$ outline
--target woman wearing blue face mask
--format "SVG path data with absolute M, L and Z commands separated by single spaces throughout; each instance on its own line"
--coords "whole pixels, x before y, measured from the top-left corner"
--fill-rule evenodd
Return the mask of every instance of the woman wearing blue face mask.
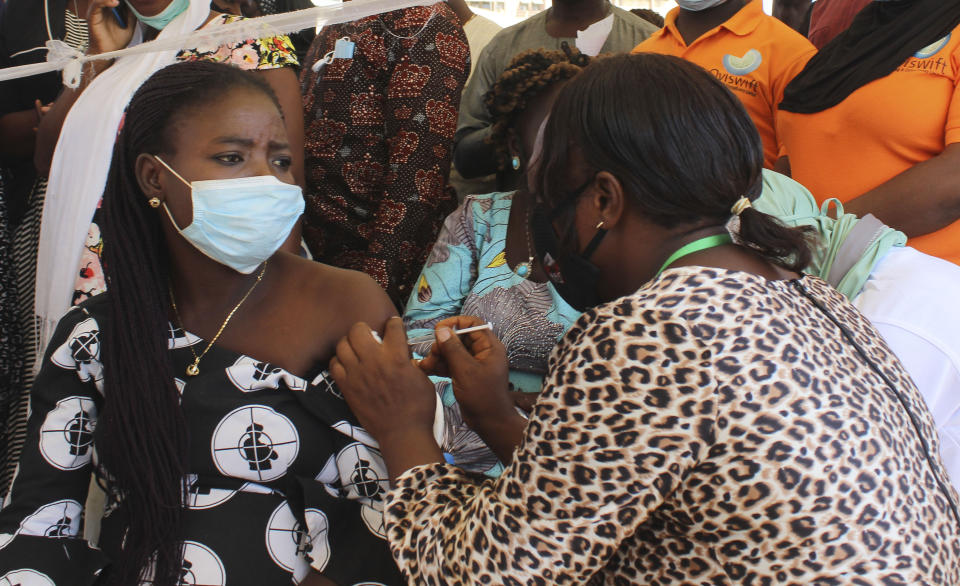
M 125 243 L 104 250 L 109 292 L 80 304 L 61 319 L 33 388 L 27 438 L 7 506 L 0 513 L 0 583 L 76 585 L 186 584 L 227 585 L 401 583 L 384 540 L 382 514 L 387 472 L 375 442 L 359 425 L 324 371 L 338 340 L 356 320 L 381 323 L 394 313 L 391 302 L 370 278 L 303 259 L 279 249 L 305 204 L 290 169 L 293 157 L 276 96 L 257 76 L 222 65 L 199 62 L 169 66 L 150 77 L 132 98 L 114 155 L 103 199 L 105 240 Z M 83 511 L 91 473 L 108 496 L 96 549 L 86 543 Z
M 77 90 L 65 90 L 39 125 L 36 161 L 39 168 L 50 167 L 54 144 L 59 151 L 50 174 L 50 204 L 45 212 L 44 228 L 66 232 L 69 237 L 81 231 L 77 248 L 68 248 L 59 241 L 56 247 L 48 241 L 41 241 L 39 308 L 48 321 L 63 311 L 65 281 L 73 280 L 70 301 L 74 304 L 102 292 L 105 286 L 101 264 L 102 248 L 100 217 L 92 210 L 62 209 L 59 199 L 65 195 L 81 204 L 94 205 L 100 177 L 88 177 L 75 188 L 77 158 L 88 164 L 89 152 L 105 149 L 100 157 L 106 163 L 110 146 L 97 144 L 96 135 L 91 145 L 88 125 L 111 126 L 114 118 L 118 120 L 127 97 L 117 86 L 120 76 L 130 80 L 140 80 L 168 62 L 204 60 L 226 63 L 244 69 L 256 70 L 270 83 L 284 107 L 286 126 L 294 156 L 292 170 L 297 183 L 302 183 L 302 112 L 294 68 L 298 64 L 292 46 L 286 37 L 273 37 L 221 46 L 186 48 L 175 53 L 124 57 L 115 66 L 108 61 L 95 61 Z M 116 0 L 90 0 L 88 20 L 91 53 L 99 53 L 124 47 L 131 39 L 150 40 L 158 36 L 189 32 L 195 28 L 210 28 L 236 21 L 239 17 L 211 12 L 207 3 L 187 0 L 148 1 L 133 0 L 122 5 Z M 69 132 L 57 143 L 58 137 L 68 113 L 72 118 Z M 57 279 L 52 283 L 43 277 L 47 268 L 56 271 Z M 58 265 L 68 261 L 70 274 L 61 276 Z M 93 222 L 83 225 L 82 215 L 92 213 Z M 112 146 L 112 133 L 106 132 L 103 142 Z M 126 28 L 120 28 L 119 20 L 130 20 Z M 64 217 L 72 211 L 77 218 Z M 127 84 L 131 93 L 136 84 Z
M 811 257 L 804 235 L 751 207 L 761 188 L 761 142 L 739 100 L 708 72 L 675 57 L 643 54 L 599 59 L 561 89 L 545 131 L 535 246 L 561 296 L 585 312 L 553 351 L 541 396 L 526 423 L 511 410 L 503 346 L 486 331 L 461 339 L 439 328 L 437 349 L 416 368 L 408 362 L 400 319 L 388 322 L 381 346 L 360 323 L 340 345 L 330 371 L 365 428 L 380 441 L 394 486 L 387 498 L 387 531 L 394 556 L 412 582 L 420 584 L 732 584 L 788 582 L 802 584 L 960 584 L 960 510 L 937 452 L 937 434 L 921 396 L 880 336 L 844 297 L 819 279 L 798 273 Z M 497 481 L 482 481 L 444 463 L 429 433 L 434 393 L 422 370 L 449 372 L 464 415 L 508 465 Z
M 254 70 L 269 83 L 281 102 L 292 152 L 292 171 L 298 183 L 302 177 L 302 110 L 294 67 L 298 65 L 287 37 L 272 37 L 233 44 L 127 56 L 111 61 L 94 61 L 87 65 L 78 89 L 64 88 L 37 126 L 34 160 L 40 176 L 30 195 L 29 210 L 17 233 L 19 302 L 26 358 L 24 382 L 17 414 L 11 424 L 11 445 L 18 446 L 22 436 L 34 360 L 43 350 L 58 319 L 69 307 L 106 290 L 101 258 L 105 248 L 99 204 L 117 132 L 126 106 L 137 87 L 156 70 L 175 61 L 210 60 Z M 100 53 L 122 48 L 139 39 L 178 36 L 202 27 L 213 28 L 239 18 L 211 12 L 208 0 L 130 0 L 129 4 L 111 0 L 79 0 L 72 8 L 81 16 L 72 19 L 75 34 L 84 33 L 88 53 Z M 19 13 L 31 12 L 33 20 L 42 21 L 64 2 L 17 0 L 17 5 L 28 3 L 40 5 L 20 8 Z M 35 328 L 35 315 L 39 315 L 40 329 Z

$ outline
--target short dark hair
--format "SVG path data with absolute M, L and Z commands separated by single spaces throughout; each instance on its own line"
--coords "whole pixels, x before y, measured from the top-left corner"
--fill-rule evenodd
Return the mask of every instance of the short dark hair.
M 616 176 L 623 185 L 633 208 L 652 222 L 668 228 L 708 219 L 723 225 L 731 216 L 731 208 L 742 195 L 755 200 L 762 190 L 763 148 L 757 130 L 741 103 L 719 80 L 698 66 L 676 57 L 645 53 L 598 59 L 561 90 L 546 128 L 544 157 L 536 181 L 548 202 L 570 192 L 568 170 L 574 150 L 595 171 L 605 170 Z M 740 215 L 740 237 L 743 243 L 777 264 L 797 271 L 808 265 L 811 257 L 805 231 L 788 228 L 772 217 L 750 208 Z

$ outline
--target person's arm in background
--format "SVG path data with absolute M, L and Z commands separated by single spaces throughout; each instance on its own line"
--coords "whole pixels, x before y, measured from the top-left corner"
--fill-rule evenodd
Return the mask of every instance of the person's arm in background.
M 37 100 L 33 109 L 11 112 L 0 117 L 0 161 L 15 159 L 29 158 L 33 156 L 36 139 L 36 134 L 39 123 L 50 107 L 43 105 Z
M 498 56 L 498 41 L 502 35 L 497 35 L 481 52 L 476 64 L 475 70 L 464 91 L 459 116 L 457 131 L 454 142 L 454 165 L 461 176 L 468 179 L 486 176 L 497 172 L 497 160 L 494 147 L 486 141 L 492 127 L 492 120 L 484 102 L 485 95 L 493 86 L 501 73 Z
M 65 88 L 40 121 L 37 131 L 34 163 L 38 172 L 43 175 L 48 175 L 62 126 L 71 108 L 82 93 L 96 77 L 111 65 L 112 61 L 99 60 L 86 63 L 80 83 L 77 89 Z M 121 7 L 119 0 L 92 0 L 87 17 L 89 33 L 88 55 L 98 54 L 124 48 L 129 44 L 136 26 L 136 20 L 126 6 Z M 117 8 L 125 11 L 127 27 L 122 29 L 111 13 L 111 8 Z
M 910 238 L 937 231 L 960 219 L 960 143 L 949 144 L 940 155 L 916 165 L 870 191 L 844 204 L 844 211 L 859 216 L 872 214 L 888 225 L 903 232 Z
M 960 92 L 955 87 L 948 112 L 945 135 L 946 148 L 938 155 L 914 166 L 873 189 L 845 203 L 844 211 L 861 216 L 870 213 L 888 225 L 905 233 L 909 237 L 921 236 L 941 229 L 960 219 Z

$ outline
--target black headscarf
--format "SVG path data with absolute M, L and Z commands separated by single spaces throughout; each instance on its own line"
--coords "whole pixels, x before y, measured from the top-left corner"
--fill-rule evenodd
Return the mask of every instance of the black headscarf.
M 903 0 L 875 1 L 865 7 L 856 17 L 849 28 L 820 50 L 786 88 L 779 110 L 804 114 L 820 112 L 839 104 L 860 87 L 890 74 L 918 51 L 944 38 L 960 23 L 960 0 Z

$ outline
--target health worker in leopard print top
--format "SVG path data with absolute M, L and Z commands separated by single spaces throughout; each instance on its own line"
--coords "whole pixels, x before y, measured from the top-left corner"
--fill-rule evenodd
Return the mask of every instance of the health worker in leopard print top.
M 763 161 L 761 141 L 740 101 L 707 72 L 675 57 L 644 54 L 598 60 L 562 89 L 545 130 L 537 250 L 562 295 L 585 312 L 554 349 L 542 393 L 527 422 L 515 413 L 507 397 L 507 372 L 503 346 L 486 331 L 458 338 L 448 328 L 476 323 L 462 316 L 437 325 L 437 350 L 416 367 L 407 358 L 400 320 L 389 320 L 382 345 L 358 324 L 339 346 L 330 371 L 364 427 L 380 441 L 394 487 L 387 497 L 386 526 L 393 556 L 411 583 L 426 584 L 941 584 L 960 584 L 960 522 L 957 499 L 938 455 L 939 439 L 922 397 L 878 333 L 843 296 L 819 279 L 799 272 L 811 256 L 803 234 L 750 207 L 760 190 Z M 484 479 L 444 463 L 431 435 L 434 394 L 423 370 L 449 372 L 465 418 L 508 465 L 498 480 Z

